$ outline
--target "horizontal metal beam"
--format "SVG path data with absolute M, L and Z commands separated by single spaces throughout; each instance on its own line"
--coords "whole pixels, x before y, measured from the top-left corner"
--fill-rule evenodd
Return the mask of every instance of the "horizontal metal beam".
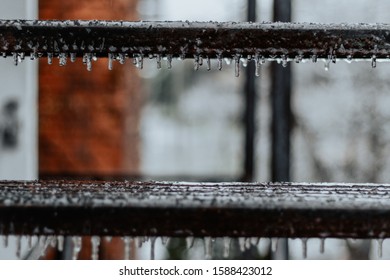
M 41 56 L 55 56 L 64 55 L 72 58 L 86 56 L 86 60 L 95 57 L 106 57 L 110 55 L 142 58 L 147 57 L 159 59 L 166 57 L 169 61 L 172 57 L 191 58 L 198 60 L 205 58 L 220 58 L 225 57 L 234 59 L 245 58 L 257 59 L 260 64 L 262 59 L 296 60 L 309 59 L 315 60 L 322 58 L 332 61 L 338 58 L 356 59 L 360 58 L 377 59 L 390 57 L 390 24 L 324 24 L 302 23 L 270 23 L 200 22 L 151 22 L 79 21 L 54 21 L 2 20 L 0 24 L 0 51 L 5 56 L 31 55 L 33 58 Z
M 156 236 L 236 236 L 281 237 L 323 237 L 381 238 L 390 237 L 390 185 L 268 183 L 182 183 L 160 182 L 93 182 L 71 181 L 0 181 L 0 234 L 41 235 L 67 235 Z

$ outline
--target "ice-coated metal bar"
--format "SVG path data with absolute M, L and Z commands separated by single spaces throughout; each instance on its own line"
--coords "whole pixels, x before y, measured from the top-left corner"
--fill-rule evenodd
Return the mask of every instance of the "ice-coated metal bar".
M 319 58 L 327 58 L 331 60 L 337 58 L 346 58 L 350 59 L 361 58 L 389 58 L 390 52 L 390 24 L 328 24 L 306 23 L 246 23 L 224 22 L 151 22 L 101 21 L 90 21 L 72 20 L 62 21 L 0 20 L 0 52 L 8 56 L 18 53 L 40 56 L 67 54 L 74 56 L 80 56 L 90 53 L 98 57 L 102 56 L 107 57 L 109 53 L 133 56 L 156 57 L 167 56 L 171 57 L 192 58 L 199 56 L 214 58 L 227 57 L 247 57 L 272 58 L 279 57 L 297 60 L 308 58 L 315 60 Z
M 274 237 L 324 237 L 381 238 L 390 237 L 390 185 L 279 183 L 211 183 L 133 182 L 57 181 L 0 181 L 0 234 L 43 235 L 61 235 L 160 236 L 245 236 Z

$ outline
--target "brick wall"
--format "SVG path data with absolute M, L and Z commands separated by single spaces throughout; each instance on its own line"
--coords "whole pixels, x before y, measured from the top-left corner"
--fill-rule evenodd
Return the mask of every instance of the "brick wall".
M 128 173 L 134 174 L 138 173 L 139 161 L 139 117 L 140 99 L 138 71 L 129 61 L 124 65 L 114 62 L 114 71 L 107 70 L 107 59 L 103 58 L 93 63 L 92 71 L 88 72 L 79 58 L 72 64 L 68 59 L 68 64 L 64 67 L 58 66 L 58 59 L 53 60 L 53 65 L 48 65 L 45 59 L 40 61 L 39 78 L 39 168 L 41 174 L 103 174 L 108 175 Z M 120 20 L 136 20 L 136 0 L 116 0 L 62 1 L 40 0 L 39 5 L 39 19 L 97 19 Z

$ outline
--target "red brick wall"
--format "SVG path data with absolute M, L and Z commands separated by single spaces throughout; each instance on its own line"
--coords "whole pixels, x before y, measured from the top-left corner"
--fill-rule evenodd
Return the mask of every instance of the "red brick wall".
M 48 65 L 46 59 L 40 60 L 39 75 L 39 165 L 40 173 L 59 174 L 102 174 L 109 175 L 127 173 L 138 174 L 139 160 L 139 131 L 140 97 L 138 71 L 128 60 L 124 66 L 114 62 L 114 71 L 108 71 L 106 58 L 93 62 L 92 71 L 88 72 L 79 57 L 76 63 L 71 64 L 69 60 L 65 67 L 58 66 L 58 59 L 53 60 L 53 65 Z M 76 1 L 72 0 L 64 1 L 39 0 L 39 13 L 40 19 L 96 19 L 119 20 L 136 20 L 136 0 L 100 0 Z

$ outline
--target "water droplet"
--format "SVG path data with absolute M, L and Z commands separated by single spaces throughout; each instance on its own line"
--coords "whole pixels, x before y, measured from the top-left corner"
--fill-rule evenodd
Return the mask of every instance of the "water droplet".
M 204 247 L 205 255 L 205 259 L 211 259 L 212 257 L 212 241 L 211 237 L 205 237 L 203 238 L 204 242 Z
M 113 69 L 113 65 L 114 55 L 112 53 L 108 53 L 108 70 L 112 70 Z
M 200 64 L 199 59 L 200 59 L 198 55 L 194 55 L 194 69 L 196 72 L 199 68 Z
M 245 244 L 246 238 L 244 237 L 239 237 L 238 240 L 239 245 L 241 253 L 242 252 L 246 251 L 245 250 Z
M 70 53 L 70 60 L 73 64 L 76 60 L 76 53 Z
M 230 253 L 230 249 L 231 239 L 230 237 L 224 237 L 223 240 L 223 256 L 224 258 L 228 258 Z
M 16 257 L 20 259 L 21 255 L 21 237 L 19 234 L 16 238 Z
M 72 255 L 72 259 L 75 260 L 78 258 L 78 255 L 81 250 L 82 246 L 82 238 L 77 236 L 73 236 L 75 237 L 72 237 L 73 248 Z
M 325 251 L 325 238 L 321 238 L 320 241 L 320 252 L 322 255 Z
M 65 53 L 60 53 L 59 56 L 59 66 L 65 66 L 67 61 L 67 57 Z
M 99 256 L 100 237 L 98 236 L 92 236 L 91 239 L 92 248 L 91 259 L 94 260 L 98 260 Z
M 222 55 L 217 55 L 218 63 L 218 70 L 221 71 L 222 69 L 222 64 L 223 66 L 222 59 Z
M 240 67 L 240 55 L 236 55 L 235 58 L 235 77 L 239 77 Z
M 8 246 L 8 235 L 3 235 L 2 239 L 3 237 L 3 247 L 7 248 Z
M 162 55 L 158 54 L 156 56 L 157 65 L 157 69 L 161 69 L 161 56 Z
M 378 258 L 382 258 L 383 247 L 383 243 L 384 239 L 382 238 L 378 239 L 377 238 L 378 252 Z
M 189 236 L 187 237 L 186 238 L 186 244 L 188 249 L 191 249 L 193 246 L 194 242 L 194 238 L 193 236 Z
M 279 239 L 277 238 L 271 238 L 271 248 L 272 252 L 276 252 L 278 247 L 278 243 Z
M 172 55 L 168 55 L 166 56 L 167 60 L 167 68 L 170 69 L 172 68 Z
M 307 238 L 303 238 L 301 239 L 302 243 L 302 250 L 303 258 L 305 258 L 306 260 L 307 256 L 307 243 L 308 239 Z
M 150 259 L 153 260 L 155 259 L 155 244 L 156 238 L 155 236 L 151 236 L 150 239 Z
M 371 64 L 372 68 L 376 68 L 376 55 L 373 55 L 371 59 Z
M 211 69 L 211 61 L 209 57 L 207 57 L 207 71 L 210 71 Z
M 131 238 L 129 237 L 125 237 L 123 238 L 124 246 L 124 258 L 125 260 L 129 260 L 131 255 Z
M 50 65 L 52 64 L 53 58 L 53 53 L 48 53 L 47 56 L 49 66 Z
M 64 236 L 60 235 L 61 236 L 57 236 L 57 247 L 58 251 L 62 252 L 64 248 Z

